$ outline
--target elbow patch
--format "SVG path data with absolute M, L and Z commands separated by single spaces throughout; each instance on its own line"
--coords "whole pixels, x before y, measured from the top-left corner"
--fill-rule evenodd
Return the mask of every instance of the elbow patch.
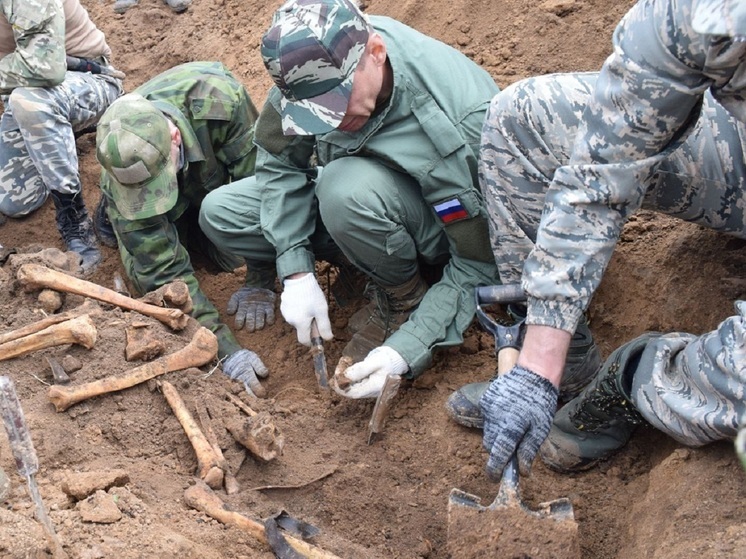
M 255 143 L 271 154 L 276 155 L 285 150 L 292 140 L 292 138 L 283 134 L 281 116 L 269 100 L 264 106 L 257 121 L 254 139 Z

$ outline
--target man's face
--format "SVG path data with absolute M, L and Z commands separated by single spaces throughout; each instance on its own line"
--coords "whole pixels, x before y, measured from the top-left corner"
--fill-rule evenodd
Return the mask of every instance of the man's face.
M 337 129 L 344 132 L 357 132 L 366 124 L 375 110 L 377 101 L 382 88 L 385 64 L 381 63 L 380 55 L 369 43 L 354 74 L 353 84 L 345 116 Z M 383 59 L 385 63 L 385 53 Z

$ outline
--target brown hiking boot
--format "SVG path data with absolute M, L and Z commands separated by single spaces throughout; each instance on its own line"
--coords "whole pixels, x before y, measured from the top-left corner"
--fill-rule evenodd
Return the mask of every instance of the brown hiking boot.
M 353 336 L 344 349 L 342 354 L 356 362 L 362 361 L 371 350 L 379 346 L 408 319 L 410 315 L 417 307 L 429 287 L 417 273 L 413 278 L 401 285 L 385 288 L 371 283 L 369 288 L 372 292 L 371 301 L 351 317 L 348 323 L 348 328 L 353 332 Z

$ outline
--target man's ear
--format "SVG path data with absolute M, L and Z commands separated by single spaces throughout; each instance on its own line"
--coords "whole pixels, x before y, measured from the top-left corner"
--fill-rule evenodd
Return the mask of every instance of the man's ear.
M 368 49 L 370 54 L 377 65 L 380 66 L 385 63 L 387 54 L 385 43 L 381 35 L 377 33 L 373 33 L 369 38 L 368 43 Z
M 171 138 L 175 145 L 180 146 L 181 144 L 181 134 L 179 128 L 174 125 L 173 124 L 170 128 Z

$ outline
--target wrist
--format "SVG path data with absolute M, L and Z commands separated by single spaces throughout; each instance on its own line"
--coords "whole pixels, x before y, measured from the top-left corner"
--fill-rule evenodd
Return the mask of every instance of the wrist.
M 559 387 L 563 374 L 566 357 L 572 336 L 569 332 L 548 326 L 540 325 L 527 325 L 522 348 L 517 361 L 517 365 L 532 372 L 537 375 L 546 379 L 556 387 Z

